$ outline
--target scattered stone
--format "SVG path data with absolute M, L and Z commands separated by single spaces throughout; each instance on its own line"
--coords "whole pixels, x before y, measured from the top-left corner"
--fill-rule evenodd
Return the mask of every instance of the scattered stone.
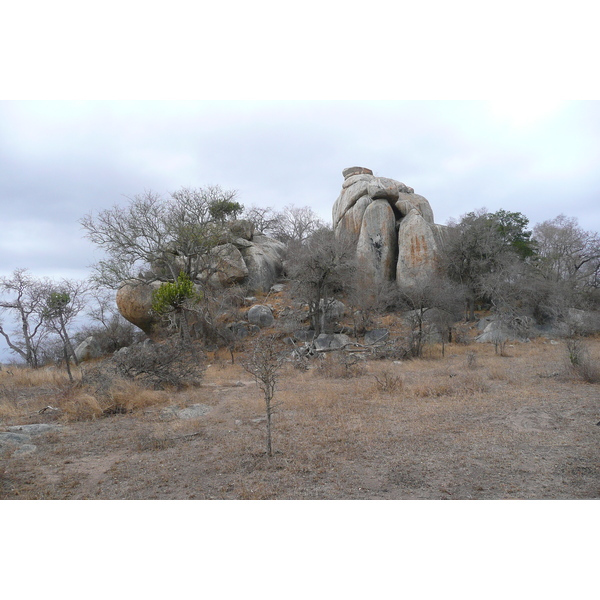
M 59 425 L 51 424 L 28 424 L 24 425 L 18 425 L 6 427 L 9 432 L 21 432 L 26 435 L 32 435 L 44 433 L 50 431 L 59 429 L 61 427 Z
M 330 321 L 337 320 L 342 318 L 346 315 L 347 309 L 345 304 L 339 300 L 333 299 L 328 302 L 325 311 L 325 320 Z M 320 305 L 321 309 L 323 309 L 325 301 L 321 300 Z
M 344 334 L 321 334 L 314 340 L 315 348 L 318 351 L 340 349 L 352 343 L 349 337 Z
M 284 291 L 286 287 L 285 284 L 276 284 L 272 286 L 270 290 L 271 293 L 280 293 Z
M 247 317 L 249 322 L 250 323 L 257 326 L 261 328 L 270 327 L 274 322 L 274 318 L 271 310 L 268 306 L 262 305 L 255 305 L 249 309 Z
M 0 450 L 12 452 L 13 455 L 24 455 L 33 453 L 37 450 L 37 446 L 31 443 L 31 435 L 42 433 L 51 429 L 57 428 L 58 426 L 39 424 L 27 425 L 9 427 L 7 432 L 0 432 Z M 18 433 L 19 430 L 23 433 Z

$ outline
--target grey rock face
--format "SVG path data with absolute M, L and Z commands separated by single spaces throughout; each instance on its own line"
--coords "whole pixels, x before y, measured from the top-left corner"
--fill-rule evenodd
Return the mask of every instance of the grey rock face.
M 185 408 L 179 408 L 175 406 L 166 408 L 162 412 L 162 418 L 166 420 L 179 419 L 185 420 L 198 418 L 204 416 L 211 410 L 209 406 L 201 404 L 195 404 Z
M 367 174 L 373 176 L 373 172 L 369 169 L 362 167 L 350 167 L 343 170 L 342 174 L 346 179 L 352 176 L 362 174 Z
M 249 271 L 240 251 L 233 243 L 228 243 L 216 247 L 211 250 L 211 255 L 213 258 L 213 267 L 216 272 L 211 278 L 212 284 L 221 284 L 223 287 L 244 281 L 249 276 Z
M 229 230 L 234 237 L 241 238 L 249 241 L 253 239 L 254 231 L 254 225 L 251 221 L 245 220 L 239 220 L 232 221 L 228 225 Z
M 78 361 L 82 362 L 96 358 L 100 356 L 101 352 L 100 348 L 93 336 L 89 336 L 89 337 L 79 344 L 75 350 L 75 354 Z
M 28 443 L 30 440 L 30 436 L 24 433 L 8 432 L 0 432 L 0 448 L 6 447 L 10 445 L 18 445 Z
M 334 229 L 337 236 L 349 239 L 357 245 L 357 257 L 363 271 L 380 280 L 397 281 L 401 286 L 413 284 L 417 276 L 422 278 L 433 272 L 439 251 L 440 227 L 434 224 L 434 215 L 428 201 L 402 182 L 382 177 L 375 177 L 368 168 L 352 167 L 343 171 L 345 179 L 339 196 L 334 204 L 332 212 Z
M 281 275 L 283 268 L 283 257 L 285 250 L 285 244 L 266 236 L 255 235 L 253 238 L 253 246 L 241 249 L 241 253 L 243 257 L 248 270 L 248 284 L 251 289 L 267 292 Z
M 267 306 L 263 305 L 255 305 L 249 309 L 247 317 L 249 322 L 250 323 L 257 326 L 261 328 L 272 326 L 274 319 L 271 309 Z
M 396 236 L 394 211 L 388 202 L 384 200 L 374 200 L 366 209 L 363 218 L 356 250 L 358 260 L 363 272 L 369 273 L 373 280 L 384 281 L 393 279 L 396 257 L 395 242 Z

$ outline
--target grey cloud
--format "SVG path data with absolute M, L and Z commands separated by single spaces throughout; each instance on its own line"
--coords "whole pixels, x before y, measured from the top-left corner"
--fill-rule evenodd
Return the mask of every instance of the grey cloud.
M 586 228 L 600 229 L 597 198 L 600 184 L 597 174 L 600 106 L 597 102 L 573 104 L 554 120 L 528 128 L 512 128 L 490 118 L 484 104 L 472 102 L 168 102 L 0 103 L 0 199 L 5 230 L 9 230 L 1 246 L 0 269 L 3 273 L 21 266 L 43 270 L 68 269 L 84 272 L 96 255 L 83 236 L 78 221 L 87 212 L 108 207 L 148 188 L 163 193 L 184 186 L 215 184 L 239 190 L 241 202 L 279 208 L 287 204 L 309 205 L 327 220 L 342 183 L 341 169 L 355 165 L 370 167 L 377 174 L 402 180 L 431 201 L 438 223 L 477 208 L 520 210 L 534 223 L 562 212 L 578 217 Z

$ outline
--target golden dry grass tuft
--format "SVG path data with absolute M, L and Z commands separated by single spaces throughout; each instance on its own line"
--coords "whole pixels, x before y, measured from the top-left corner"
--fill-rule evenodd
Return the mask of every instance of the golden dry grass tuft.
M 13 387 L 57 387 L 69 381 L 66 372 L 60 371 L 53 367 L 46 367 L 38 369 L 31 369 L 26 367 L 16 366 L 11 366 L 0 371 L 0 386 Z

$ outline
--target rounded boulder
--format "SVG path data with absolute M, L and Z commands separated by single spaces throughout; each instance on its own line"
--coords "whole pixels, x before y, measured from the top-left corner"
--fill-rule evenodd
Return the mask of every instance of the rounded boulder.
M 274 317 L 271 310 L 268 306 L 262 305 L 254 305 L 249 309 L 247 317 L 250 323 L 257 326 L 261 328 L 270 327 L 274 322 Z

